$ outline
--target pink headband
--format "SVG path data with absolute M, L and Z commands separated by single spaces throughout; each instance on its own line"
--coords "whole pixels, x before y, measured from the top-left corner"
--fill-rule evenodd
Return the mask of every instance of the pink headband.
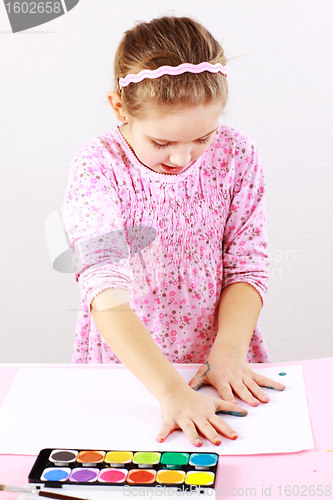
M 214 64 L 214 65 L 208 62 L 203 62 L 197 65 L 189 63 L 184 63 L 180 65 L 175 67 L 171 66 L 162 66 L 154 70 L 145 69 L 136 74 L 129 74 L 125 77 L 119 79 L 119 86 L 120 90 L 125 87 L 132 83 L 138 83 L 147 78 L 150 79 L 155 79 L 167 74 L 170 75 L 178 75 L 182 74 L 186 72 L 195 73 L 200 73 L 206 71 L 213 73 L 217 73 L 219 72 L 227 76 L 226 67 L 219 63 Z

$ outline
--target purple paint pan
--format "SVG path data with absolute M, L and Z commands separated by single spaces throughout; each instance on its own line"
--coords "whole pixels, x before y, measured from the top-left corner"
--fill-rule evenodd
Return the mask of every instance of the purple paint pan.
M 98 468 L 94 468 L 83 467 L 79 468 L 74 468 L 71 473 L 69 479 L 69 481 L 78 483 L 95 482 L 100 472 Z

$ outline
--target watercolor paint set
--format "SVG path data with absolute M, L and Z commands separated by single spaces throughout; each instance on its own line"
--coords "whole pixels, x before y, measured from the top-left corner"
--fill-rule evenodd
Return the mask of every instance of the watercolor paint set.
M 196 452 L 141 451 L 119 450 L 50 449 L 41 450 L 29 475 L 29 483 L 37 483 L 48 488 L 55 488 L 71 486 L 96 486 L 125 487 L 129 490 L 134 487 L 159 488 L 163 487 L 186 491 L 198 490 L 202 495 L 208 492 L 204 490 L 215 490 L 215 484 L 219 455 L 214 453 Z

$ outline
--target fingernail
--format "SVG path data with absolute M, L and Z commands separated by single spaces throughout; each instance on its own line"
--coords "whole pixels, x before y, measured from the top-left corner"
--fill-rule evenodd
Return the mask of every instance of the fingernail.
M 160 435 L 158 436 L 157 436 L 156 440 L 160 442 L 162 442 L 164 438 L 162 438 L 164 437 Z
M 236 439 L 238 436 L 238 434 L 236 433 L 232 433 L 231 436 L 232 439 Z
M 267 396 L 263 396 L 263 401 L 267 401 L 266 402 L 270 401 L 270 398 L 266 395 Z
M 238 403 L 234 400 L 232 400 L 229 402 L 236 404 Z
M 194 442 L 195 445 L 200 446 L 203 444 L 201 440 L 198 438 L 196 438 Z

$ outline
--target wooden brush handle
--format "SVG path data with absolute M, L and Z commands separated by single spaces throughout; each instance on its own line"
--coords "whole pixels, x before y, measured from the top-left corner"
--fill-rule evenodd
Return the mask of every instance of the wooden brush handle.
M 38 493 L 39 496 L 41 496 L 54 499 L 57 500 L 83 500 L 82 497 L 75 497 L 61 494 L 57 493 L 48 492 L 40 490 Z

